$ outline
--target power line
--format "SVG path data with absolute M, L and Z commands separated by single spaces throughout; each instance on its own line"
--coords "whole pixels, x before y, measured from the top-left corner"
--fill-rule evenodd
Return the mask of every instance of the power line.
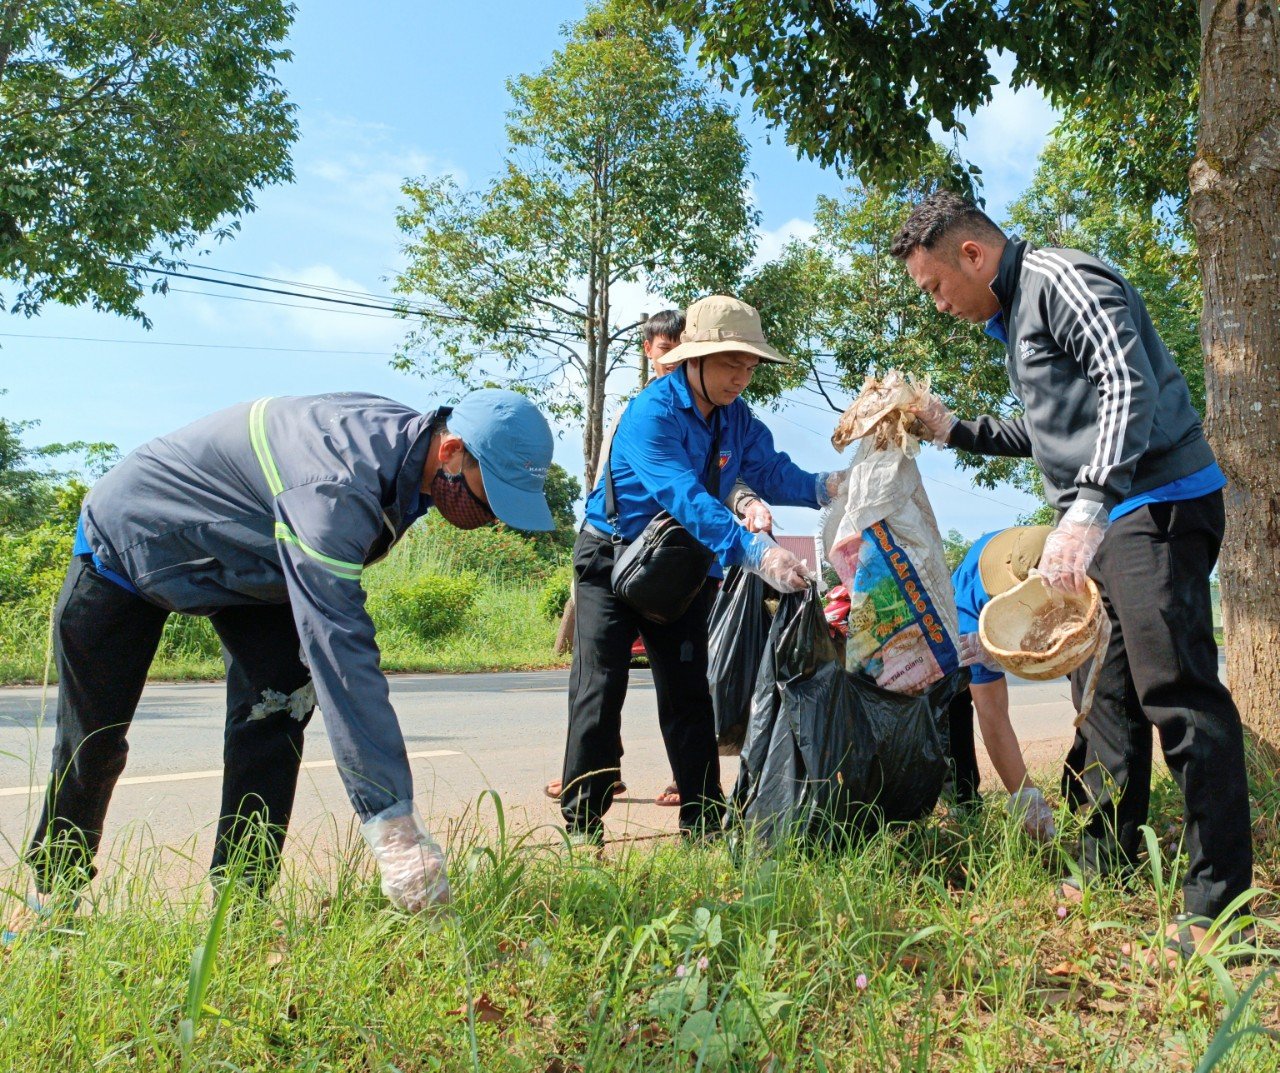
M 423 315 L 434 315 L 435 311 L 422 308 L 412 308 L 407 305 L 390 305 L 360 301 L 353 298 L 340 298 L 322 294 L 310 294 L 278 287 L 268 287 L 257 284 L 243 283 L 211 276 L 113 261 L 111 266 L 171 278 L 177 278 L 252 291 L 306 299 L 312 301 L 399 314 L 416 313 Z M 294 287 L 306 287 L 308 284 L 294 283 Z
M 359 310 L 372 310 L 393 315 L 398 318 L 417 316 L 432 320 L 470 323 L 470 318 L 447 312 L 439 306 L 410 305 L 402 302 L 392 305 L 288 289 L 294 287 L 329 290 L 339 293 L 356 293 L 291 281 L 279 281 L 287 287 L 267 287 L 192 273 L 113 261 L 111 265 L 128 270 L 205 283 L 329 304 Z M 551 337 L 557 336 L 577 340 L 581 333 L 558 328 L 540 325 L 523 333 Z M 198 291 L 192 291 L 177 287 L 168 289 L 181 293 L 195 293 L 210 297 L 230 298 L 234 296 Z M 272 277 L 253 277 L 246 273 L 235 274 L 271 281 Z M 273 304 L 269 300 L 257 299 L 259 304 Z M 353 313 L 352 315 L 376 315 L 369 313 Z M 252 301 L 241 295 L 241 301 Z M 285 306 L 293 308 L 307 308 L 298 306 Z M 397 302 L 388 297 L 387 302 Z
M 224 300 L 231 300 L 313 312 L 326 312 L 351 316 L 358 316 L 386 321 L 395 320 L 399 318 L 378 313 L 344 309 L 317 309 L 316 307 L 268 299 L 256 298 L 244 295 L 232 295 L 180 287 L 169 287 L 169 292 L 209 297 Z M 297 297 L 307 298 L 306 294 Z
M 288 353 L 388 357 L 387 351 L 367 351 L 336 349 L 317 349 L 181 342 L 158 340 L 135 340 L 55 335 L 14 333 L 0 332 L 0 338 L 29 339 L 33 340 L 86 342 L 138 346 L 151 346 Z
M 380 295 L 369 291 L 310 283 L 207 266 L 203 266 L 203 270 L 220 274 L 278 284 L 291 287 L 303 287 L 314 290 L 364 299 L 371 298 L 392 303 L 401 301 L 393 296 Z

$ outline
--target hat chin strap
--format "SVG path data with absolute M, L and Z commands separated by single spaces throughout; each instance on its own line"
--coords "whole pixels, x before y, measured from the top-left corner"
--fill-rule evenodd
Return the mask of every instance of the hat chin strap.
M 690 359 L 691 360 L 697 360 L 698 364 L 699 374 L 698 380 L 701 391 L 701 399 L 706 402 L 711 406 L 713 412 L 719 407 L 711 400 L 705 384 L 705 369 L 704 358 Z

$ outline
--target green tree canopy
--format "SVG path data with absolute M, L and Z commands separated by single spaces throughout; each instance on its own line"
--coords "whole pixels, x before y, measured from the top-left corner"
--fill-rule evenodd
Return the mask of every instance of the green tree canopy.
M 719 72 L 725 85 L 751 94 L 755 108 L 803 154 L 864 176 L 893 181 L 911 181 L 927 164 L 934 146 L 929 124 L 936 122 L 947 132 L 965 133 L 962 115 L 990 102 L 997 80 L 991 66 L 998 50 L 1014 56 L 1013 86 L 1036 84 L 1061 108 L 1085 107 L 1097 121 L 1134 134 L 1142 127 L 1142 107 L 1156 88 L 1169 94 L 1184 91 L 1199 62 L 1198 8 L 1194 0 L 1129 0 L 1120 4 L 1085 0 L 839 0 L 818 3 L 807 0 L 652 0 L 653 4 L 696 40 L 699 58 Z M 963 182 L 974 172 L 955 162 L 952 173 Z M 1162 165 L 1145 169 L 1147 176 L 1168 170 Z
M 24 442 L 25 434 L 39 425 L 39 421 L 15 421 L 0 416 L 0 533 L 13 534 L 48 525 L 58 528 L 73 526 L 78 515 L 81 500 L 88 489 L 85 479 L 95 479 L 112 466 L 119 456 L 114 444 L 82 442 L 57 443 L 34 447 Z M 67 469 L 55 468 L 54 463 L 69 456 L 81 458 L 83 464 Z
M 565 28 L 565 42 L 542 71 L 511 80 L 505 172 L 482 191 L 463 191 L 450 179 L 406 182 L 407 204 L 399 216 L 409 263 L 396 282 L 397 292 L 430 306 L 401 349 L 398 365 L 411 369 L 423 364 L 466 382 L 513 381 L 563 414 L 585 418 L 584 449 L 588 481 L 592 480 L 602 435 L 607 382 L 610 374 L 635 356 L 636 319 L 618 315 L 619 287 L 633 284 L 682 304 L 701 294 L 735 286 L 751 255 L 756 217 L 746 190 L 747 151 L 732 112 L 713 98 L 704 83 L 686 76 L 676 38 L 643 5 L 632 0 L 611 0 L 591 7 L 579 23 Z
M 0 0 L 0 277 L 18 285 L 7 301 L 12 311 L 34 315 L 46 301 L 82 303 L 146 321 L 137 303 L 147 287 L 144 276 L 119 264 L 142 256 L 163 264 L 210 232 L 222 238 L 237 229 L 239 218 L 254 208 L 254 190 L 292 177 L 288 150 L 297 136 L 292 110 L 273 72 L 290 54 L 279 47 L 290 26 L 294 7 L 283 0 L 128 0 Z
M 1156 326 L 1187 379 L 1196 409 L 1205 412 L 1204 365 L 1200 347 L 1201 280 L 1193 233 L 1175 206 L 1152 207 L 1138 190 L 1101 172 L 1074 123 L 1065 124 L 1044 148 L 1029 188 L 1009 208 L 1009 226 L 1039 245 L 1085 249 L 1117 266 L 1142 295 Z
M 840 198 L 819 197 L 814 210 L 815 235 L 807 241 L 790 243 L 778 259 L 761 267 L 744 287 L 744 296 L 758 306 L 770 340 L 797 362 L 798 371 L 810 377 L 811 402 L 823 401 L 838 413 L 869 376 L 879 376 L 893 368 L 929 381 L 940 395 L 971 411 L 1009 415 L 1014 406 L 1003 364 L 1002 347 L 973 326 L 938 316 L 929 297 L 919 290 L 888 251 L 893 237 L 913 204 L 947 176 L 948 158 L 937 152 L 932 156 L 933 175 L 908 184 L 851 184 Z M 974 480 L 988 487 L 1012 479 L 1019 468 L 1014 460 L 961 455 L 962 463 L 975 469 Z M 795 381 L 794 372 L 786 381 L 752 383 L 755 398 L 766 397 Z

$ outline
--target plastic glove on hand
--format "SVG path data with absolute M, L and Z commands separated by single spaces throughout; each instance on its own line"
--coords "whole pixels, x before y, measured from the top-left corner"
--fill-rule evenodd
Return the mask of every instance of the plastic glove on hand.
M 952 412 L 937 395 L 930 393 L 908 409 L 917 416 L 928 431 L 930 441 L 944 446 L 949 440 L 951 431 L 957 420 Z
M 1040 562 L 1037 568 L 1050 588 L 1078 594 L 1085 592 L 1087 574 L 1109 524 L 1109 519 L 1102 503 L 1078 499 L 1067 511 L 1054 530 L 1046 539 Z
M 755 534 L 748 547 L 742 563 L 743 568 L 760 577 L 776 590 L 783 593 L 802 591 L 811 581 L 803 562 L 778 544 L 772 537 L 764 534 Z
M 803 591 L 810 583 L 811 579 L 804 562 L 781 546 L 777 546 L 765 552 L 759 568 L 755 571 L 769 584 L 778 591 L 783 593 Z
M 848 470 L 836 470 L 820 475 L 820 492 L 819 497 L 820 505 L 825 506 L 833 501 L 840 493 L 847 483 L 848 475 Z
M 1003 669 L 996 659 L 985 648 L 982 644 L 978 633 L 974 632 L 960 635 L 959 652 L 961 666 L 970 666 L 979 665 L 993 672 L 1003 672 Z
M 1008 806 L 1010 813 L 1022 814 L 1022 824 L 1025 831 L 1030 837 L 1042 842 L 1051 840 L 1057 833 L 1053 812 L 1039 788 L 1032 786 L 1025 786 L 1010 795 Z
M 768 506 L 759 499 L 751 499 L 740 508 L 744 526 L 751 532 L 771 534 L 773 522 L 772 514 Z
M 379 866 L 382 892 L 397 907 L 412 913 L 446 906 L 451 898 L 443 849 L 433 841 L 416 814 L 412 814 L 388 819 L 375 817 L 361 826 L 361 830 Z

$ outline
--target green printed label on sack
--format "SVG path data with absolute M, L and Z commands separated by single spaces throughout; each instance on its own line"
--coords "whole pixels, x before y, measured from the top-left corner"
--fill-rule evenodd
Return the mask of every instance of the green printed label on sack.
M 881 520 L 863 531 L 857 543 L 852 585 L 846 662 L 850 670 L 866 672 L 884 687 L 899 692 L 915 692 L 959 667 L 959 657 L 930 596 L 906 552 L 895 540 L 887 524 Z M 853 561 L 852 547 L 842 549 L 846 558 Z

